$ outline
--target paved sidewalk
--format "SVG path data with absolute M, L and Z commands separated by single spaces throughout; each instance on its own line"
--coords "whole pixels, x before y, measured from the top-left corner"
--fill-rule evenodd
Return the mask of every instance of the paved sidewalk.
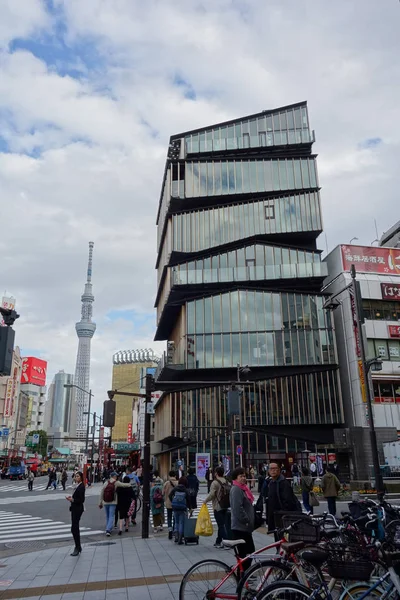
M 50 600 L 132 600 L 174 600 L 178 598 L 179 587 L 182 576 L 192 564 L 205 558 L 217 558 L 229 564 L 234 564 L 233 552 L 228 550 L 218 550 L 213 547 L 215 536 L 200 539 L 199 545 L 178 546 L 167 538 L 167 534 L 163 533 L 145 540 L 131 537 L 121 538 L 116 537 L 92 544 L 83 545 L 83 551 L 79 558 L 71 557 L 72 545 L 6 558 L 0 562 L 0 600 L 21 599 L 31 600 L 43 598 Z M 273 541 L 271 537 L 257 531 L 254 535 L 256 548 L 263 546 Z M 110 541 L 110 545 L 103 544 Z

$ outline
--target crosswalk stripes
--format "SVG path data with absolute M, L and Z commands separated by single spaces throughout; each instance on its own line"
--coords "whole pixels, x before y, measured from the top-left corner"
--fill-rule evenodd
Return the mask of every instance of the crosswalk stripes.
M 50 540 L 71 539 L 71 525 L 60 521 L 27 515 L 6 511 L 0 511 L 0 544 L 12 542 L 29 541 Z M 80 527 L 81 536 L 86 536 L 99 534 L 104 532 L 101 530 L 94 530 L 87 527 Z
M 0 492 L 13 492 L 28 491 L 28 482 L 26 481 L 24 482 L 18 482 L 2 485 L 0 485 Z M 36 483 L 34 480 L 33 489 L 35 491 L 45 491 L 47 486 L 47 482 L 34 485 Z M 66 489 L 73 488 L 72 484 L 67 484 Z M 63 491 L 62 487 L 58 487 L 57 489 Z M 51 491 L 50 489 L 47 491 Z
M 65 494 L 61 493 L 53 492 L 48 491 L 48 493 L 39 495 L 35 493 L 35 488 L 32 493 L 25 490 L 27 495 L 21 495 L 10 497 L 0 497 L 0 505 L 4 505 L 24 503 L 37 502 L 45 502 L 53 500 L 65 500 Z M 99 495 L 99 488 L 92 487 L 90 488 L 86 488 L 85 493 L 86 497 Z

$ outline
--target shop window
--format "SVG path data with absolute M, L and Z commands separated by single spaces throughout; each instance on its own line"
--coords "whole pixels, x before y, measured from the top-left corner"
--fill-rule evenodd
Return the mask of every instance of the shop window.
M 271 219 L 275 219 L 275 211 L 274 202 L 272 201 L 268 201 L 270 202 L 264 204 L 265 216 L 265 218 L 266 220 Z

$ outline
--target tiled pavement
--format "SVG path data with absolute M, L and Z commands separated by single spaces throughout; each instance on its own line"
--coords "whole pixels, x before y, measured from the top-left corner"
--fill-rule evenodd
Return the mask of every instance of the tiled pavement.
M 71 546 L 31 553 L 7 558 L 0 562 L 0 600 L 22 599 L 35 600 L 42 598 L 49 600 L 132 600 L 177 600 L 181 577 L 191 565 L 204 558 L 217 558 L 233 565 L 233 552 L 226 550 L 218 550 L 213 547 L 215 536 L 200 539 L 200 545 L 177 546 L 174 542 L 168 540 L 166 533 L 146 540 L 139 538 L 111 538 L 112 545 L 83 544 L 83 552 L 78 558 L 70 557 Z M 254 535 L 256 547 L 264 546 L 272 541 L 270 536 L 257 532 Z

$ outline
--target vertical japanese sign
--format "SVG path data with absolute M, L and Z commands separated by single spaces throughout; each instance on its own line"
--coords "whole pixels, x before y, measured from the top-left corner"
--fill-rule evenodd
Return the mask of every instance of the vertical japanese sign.
M 129 444 L 132 443 L 132 423 L 130 423 L 128 424 L 127 441 Z
M 99 458 L 100 464 L 103 464 L 104 462 L 104 426 L 100 427 L 99 438 Z
M 353 329 L 355 340 L 356 354 L 358 363 L 358 367 L 360 384 L 362 400 L 365 404 L 367 402 L 366 385 L 365 377 L 362 359 L 361 344 L 361 337 L 362 333 L 359 329 L 358 325 L 357 316 L 356 299 L 354 289 L 349 288 L 350 301 L 351 305 L 351 309 L 353 324 Z
M 7 381 L 6 388 L 5 398 L 4 411 L 4 417 L 11 417 L 12 415 L 13 404 L 14 386 L 14 381 L 12 377 L 9 377 Z

